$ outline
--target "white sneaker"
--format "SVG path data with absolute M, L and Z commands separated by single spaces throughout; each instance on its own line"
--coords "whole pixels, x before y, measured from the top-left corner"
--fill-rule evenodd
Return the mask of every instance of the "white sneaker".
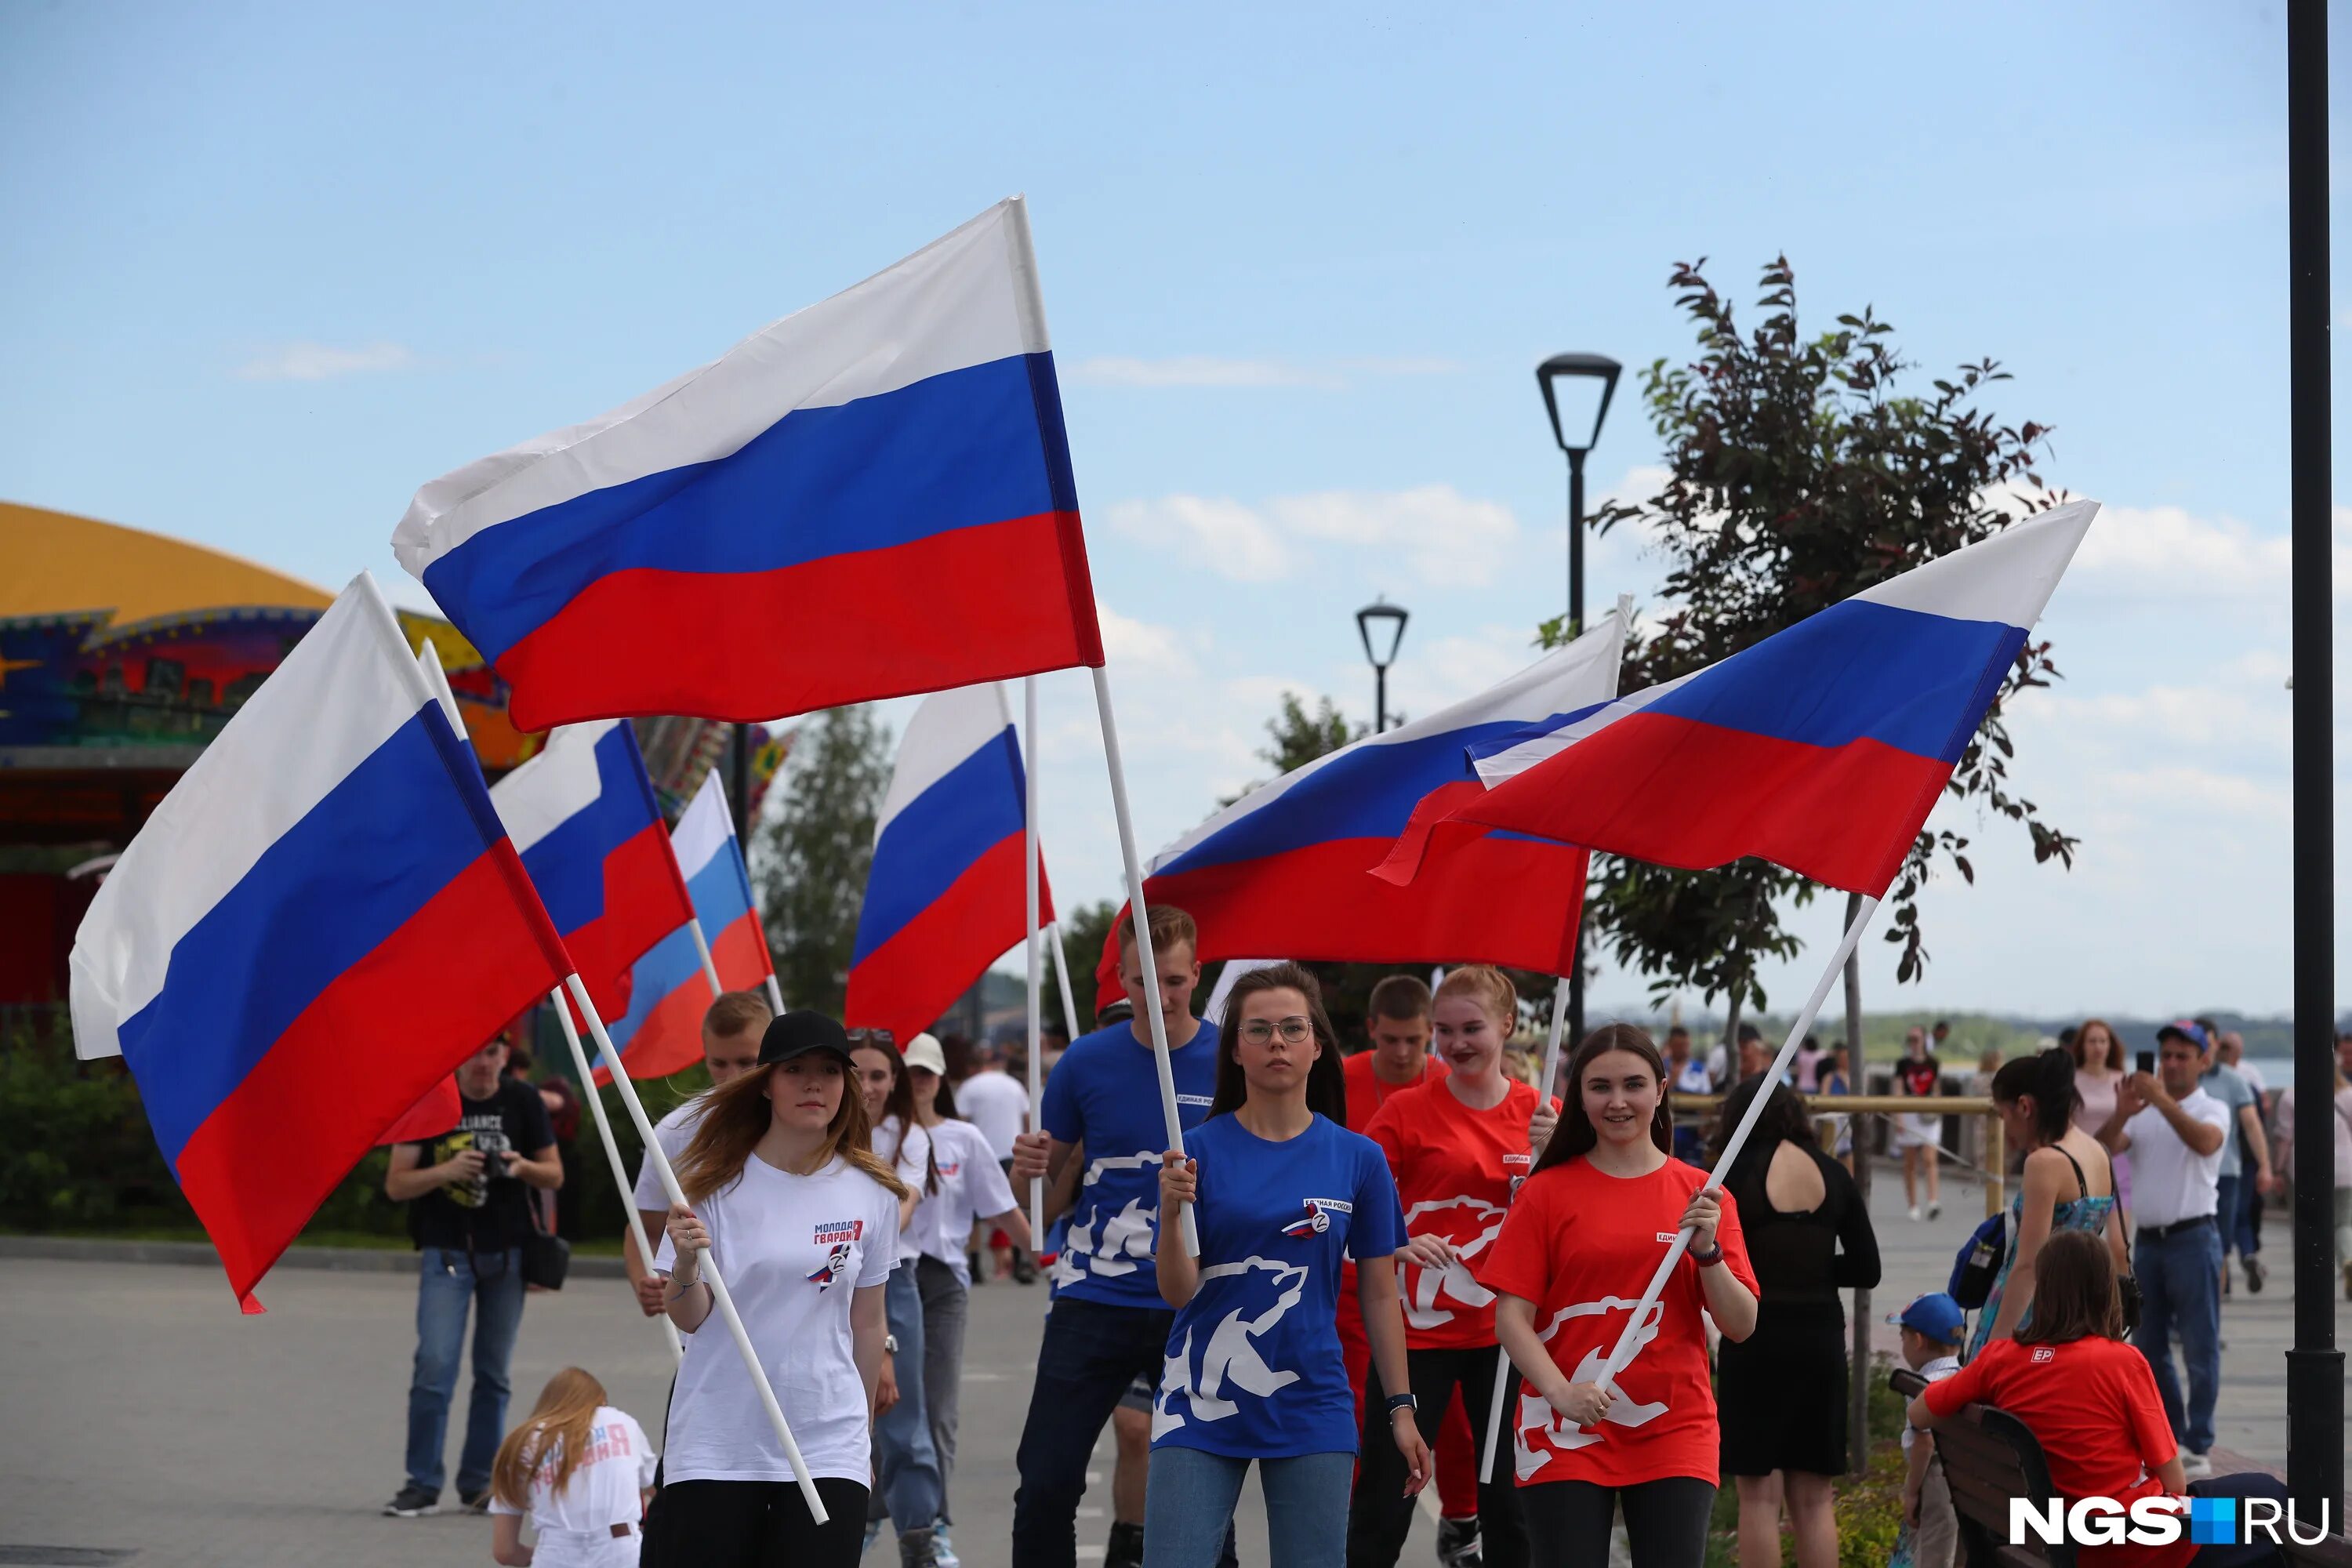
M 2192 1480 L 2211 1477 L 2212 1466 L 2207 1454 L 2185 1450 L 2179 1454 L 2185 1479 Z
M 961 1568 L 961 1560 L 953 1552 L 946 1526 L 935 1527 L 933 1536 L 933 1552 L 936 1568 Z
M 1927 1219 L 1931 1221 L 1937 1219 L 1940 1215 L 1941 1210 L 1940 1201 L 1931 1201 L 1927 1207 Z
M 1915 1205 L 1908 1209 L 1908 1218 L 1915 1223 L 1920 1221 L 1922 1216 L 1920 1208 Z

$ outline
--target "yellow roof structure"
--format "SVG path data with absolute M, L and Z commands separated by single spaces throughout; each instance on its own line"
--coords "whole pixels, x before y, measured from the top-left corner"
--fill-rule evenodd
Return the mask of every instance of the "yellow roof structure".
M 172 615 L 233 606 L 326 608 L 334 596 L 320 587 L 232 555 L 179 540 L 74 515 L 0 500 L 0 617 L 53 615 L 76 611 L 111 610 L 116 626 Z

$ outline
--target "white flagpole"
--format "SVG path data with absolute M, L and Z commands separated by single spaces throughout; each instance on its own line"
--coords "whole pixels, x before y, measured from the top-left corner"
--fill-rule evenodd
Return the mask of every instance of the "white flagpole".
M 1049 950 L 1064 1009 L 1066 1037 L 1073 1039 L 1088 1031 L 1076 1013 L 1062 938 L 1062 930 L 1057 920 L 1048 928 L 1051 933 Z M 1033 1103 L 1035 1091 L 1033 1086 Z
M 817 1523 L 824 1523 L 828 1516 L 760 1358 L 710 1253 L 704 1249 L 699 1275 L 711 1288 L 714 1302 L 758 1391 L 770 1424 L 779 1439 L 811 1515 Z M 576 973 L 566 976 L 565 984 L 586 1021 L 641 1138 L 647 1159 L 652 1161 L 671 1205 L 685 1205 L 687 1201 L 673 1168 L 656 1138 L 650 1121 L 583 983 Z
M 725 992 L 717 971 L 710 949 L 698 916 L 690 918 L 688 924 L 702 968 L 714 1000 Z
M 1123 858 L 1134 937 L 1145 989 L 1144 1012 L 1156 1065 L 1169 1149 L 1181 1155 L 1184 1148 L 1165 1024 L 1159 1003 L 1160 987 L 1144 895 L 1141 866 L 1133 829 L 1123 765 L 1106 669 L 1097 666 L 1091 669 Z M 1200 1251 L 1196 1219 L 1189 1205 L 1182 1212 L 1181 1230 L 1188 1256 L 1198 1257 Z
M 763 976 L 764 989 L 769 998 L 772 1012 L 780 1017 L 786 1009 L 775 974 L 771 972 Z
M 1569 991 L 1565 978 L 1557 980 L 1548 1042 L 1538 1088 L 1539 1108 L 1550 1098 L 1562 1051 Z M 1498 1344 L 1498 1363 L 1479 1477 L 1482 1482 L 1492 1474 L 1504 1420 L 1504 1408 L 1514 1368 L 1509 1356 Z
M 642 1218 L 632 1197 L 633 1184 L 627 1174 L 577 1029 L 561 988 L 550 994 L 550 1000 L 556 1012 L 609 1163 L 627 1214 L 628 1226 L 645 1267 L 650 1272 L 655 1256 L 644 1229 Z M 683 1344 L 677 1328 L 664 1313 L 658 1319 L 675 1363 L 683 1360 Z
M 1024 732 L 1022 751 L 1024 782 L 1024 852 L 1027 1056 L 1028 1090 L 1033 1110 L 1040 1102 L 1042 1089 L 1042 1008 L 1041 1005 L 1039 795 L 1036 742 L 1038 710 L 1035 677 L 1024 678 Z M 1042 1245 L 1045 1235 L 1044 1208 L 1045 1179 L 1041 1175 L 1031 1179 L 1029 1194 L 1030 1226 L 1033 1246 Z
M 1767 1074 L 1775 1080 L 1788 1067 L 1880 903 L 1878 896 L 1865 897 L 1803 1009 L 1797 1017 Z M 1603 1392 L 1611 1391 L 1613 1381 L 1633 1357 L 1636 1334 L 1696 1233 L 1685 1227 L 1677 1233 L 1612 1352 L 1597 1381 Z M 1768 1093 L 1756 1093 L 1701 1190 L 1719 1190 L 1725 1173 L 1738 1156 L 1765 1107 Z

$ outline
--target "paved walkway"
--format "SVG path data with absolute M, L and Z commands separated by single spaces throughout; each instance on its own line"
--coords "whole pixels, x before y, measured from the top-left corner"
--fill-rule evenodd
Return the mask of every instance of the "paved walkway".
M 488 1521 L 447 1516 L 414 1521 L 382 1519 L 374 1510 L 400 1484 L 404 1396 L 413 1346 L 414 1283 L 406 1275 L 283 1269 L 263 1286 L 266 1317 L 241 1318 L 215 1268 L 0 1258 L 0 1382 L 10 1418 L 0 1424 L 0 1563 L 348 1564 L 364 1568 L 488 1562 Z M 999 1568 L 1007 1562 L 1014 1451 L 1027 1401 L 1043 1290 L 996 1284 L 975 1292 L 963 1397 L 963 1458 L 952 1489 L 959 1547 L 971 1568 Z M 531 1299 L 513 1373 L 519 1412 L 557 1368 L 577 1363 L 603 1378 L 617 1402 L 657 1431 L 669 1373 L 666 1349 L 614 1279 L 581 1279 L 559 1296 Z M 2220 1442 L 2259 1461 L 2284 1463 L 2286 1345 L 2292 1330 L 2283 1224 L 2268 1233 L 2279 1274 L 2259 1298 L 2240 1291 L 2227 1305 Z M 1872 1202 L 1886 1260 L 1886 1280 L 1873 1297 L 1877 1318 L 1922 1290 L 1940 1288 L 1956 1249 L 1983 1210 L 1974 1182 L 1948 1183 L 1942 1218 L 1913 1224 L 1904 1216 L 1898 1172 L 1880 1167 Z M 1110 1451 L 1107 1436 L 1079 1527 L 1082 1562 L 1098 1561 L 1108 1525 Z M 1242 1561 L 1265 1563 L 1263 1511 L 1253 1487 L 1239 1516 Z M 1419 1518 L 1403 1562 L 1417 1568 L 1433 1561 L 1431 1525 Z M 867 1561 L 890 1561 L 887 1537 Z M 2339 1336 L 2352 1328 L 2339 1302 Z

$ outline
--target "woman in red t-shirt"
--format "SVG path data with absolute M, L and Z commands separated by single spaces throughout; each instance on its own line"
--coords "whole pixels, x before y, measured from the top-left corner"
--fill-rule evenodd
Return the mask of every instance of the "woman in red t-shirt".
M 2098 1234 L 2064 1229 L 2051 1235 L 2035 1258 L 2031 1318 L 2010 1338 L 1991 1340 L 1957 1374 L 1934 1384 L 1909 1404 L 1908 1417 L 1914 1428 L 1931 1429 L 1949 1424 L 1970 1404 L 1990 1405 L 2021 1420 L 2043 1447 L 2053 1486 L 2069 1503 L 2088 1497 L 2109 1498 L 2126 1509 L 2143 1497 L 2198 1495 L 2286 1499 L 2285 1487 L 2273 1477 L 2252 1472 L 2209 1478 L 2186 1486 L 2179 1449 L 2145 1354 L 2126 1342 L 2111 1250 Z M 2079 1568 L 2220 1568 L 2276 1560 L 2268 1542 L 2192 1544 L 2185 1526 L 2179 1539 L 2167 1545 L 2081 1543 L 2075 1552 Z
M 1498 969 L 1469 964 L 1450 972 L 1432 999 L 1433 1050 L 1451 1069 L 1445 1078 L 1393 1094 L 1364 1131 L 1387 1155 L 1403 1204 L 1408 1242 L 1398 1253 L 1406 1320 L 1409 1373 L 1420 1431 L 1433 1447 L 1458 1387 L 1474 1435 L 1485 1431 L 1496 1384 L 1498 1355 L 1491 1293 L 1473 1271 L 1499 1232 L 1514 1187 L 1526 1176 L 1557 1121 L 1556 1106 L 1503 1070 L 1504 1044 L 1517 1025 L 1517 991 Z M 1363 1444 L 1349 1524 L 1349 1568 L 1391 1568 L 1410 1531 L 1413 1506 L 1400 1454 L 1383 1430 Z M 1495 1470 L 1478 1484 L 1481 1554 L 1487 1568 L 1523 1568 L 1529 1559 L 1527 1534 L 1499 1452 Z M 1364 1426 L 1386 1425 L 1385 1395 L 1373 1371 L 1364 1400 Z
M 1705 1558 L 1706 1531 L 1717 1487 L 1720 1440 L 1701 1310 L 1733 1341 L 1744 1340 L 1756 1325 L 1757 1292 L 1737 1215 L 1696 1168 L 1673 1158 L 1663 1058 L 1643 1031 L 1620 1023 L 1593 1032 L 1570 1055 L 1569 1104 L 1559 1130 L 1521 1191 L 1478 1277 L 1497 1294 L 1496 1324 L 1502 1342 L 1528 1383 L 1512 1423 L 1521 1506 L 1541 1563 L 1583 1565 L 1607 1561 L 1613 1514 L 1622 1504 L 1634 1568 L 1696 1568 Z M 1689 1226 L 1696 1234 L 1633 1342 L 1633 1359 L 1603 1390 L 1603 1366 L 1677 1231 Z

